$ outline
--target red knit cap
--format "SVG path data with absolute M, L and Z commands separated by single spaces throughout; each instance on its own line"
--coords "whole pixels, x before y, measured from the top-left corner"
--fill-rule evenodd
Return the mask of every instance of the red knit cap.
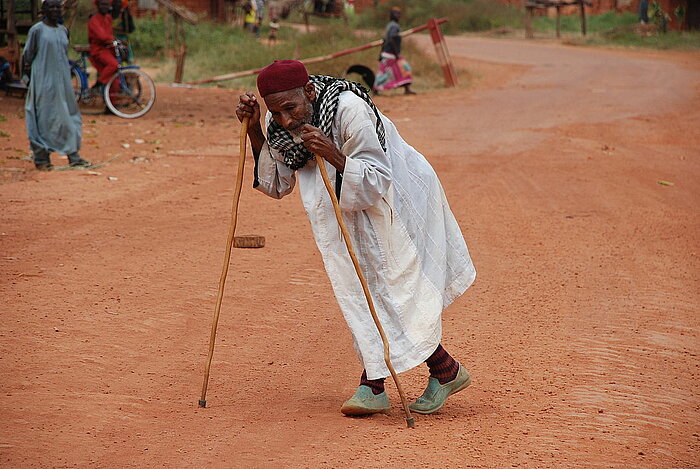
M 259 74 L 257 80 L 257 87 L 262 98 L 270 94 L 289 90 L 305 86 L 309 81 L 309 76 L 305 67 L 301 62 L 294 60 L 276 60 L 271 64 L 264 68 Z

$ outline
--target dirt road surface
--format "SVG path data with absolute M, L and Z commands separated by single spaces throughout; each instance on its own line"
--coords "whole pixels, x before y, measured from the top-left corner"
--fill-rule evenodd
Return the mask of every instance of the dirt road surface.
M 2 168 L 0 228 L 2 313 L 0 325 L 0 467 L 124 467 L 339 468 L 343 467 L 442 468 L 691 468 L 700 462 L 699 342 L 700 57 L 696 54 L 612 51 L 472 38 L 452 38 L 448 44 L 457 65 L 473 71 L 473 86 L 413 96 L 381 96 L 376 101 L 409 142 L 425 154 L 439 174 L 479 272 L 475 285 L 444 313 L 444 345 L 473 372 L 473 386 L 452 397 L 437 415 L 417 416 L 416 429 L 406 429 L 394 383 L 387 385 L 394 406 L 390 414 L 358 419 L 342 417 L 338 407 L 355 390 L 361 370 L 317 252 L 297 193 L 278 202 L 250 189 L 252 164 L 247 165 L 237 233 L 265 235 L 266 248 L 234 251 L 219 327 L 206 409 L 197 408 L 229 218 L 238 154 L 238 124 L 232 113 L 237 93 L 219 89 L 176 89 L 162 85 L 152 113 L 132 122 L 108 116 L 85 116 L 83 157 L 96 162 L 120 157 L 95 171 L 35 172 L 23 158 L 27 147 L 20 99 L 0 97 Z M 422 393 L 428 371 L 423 366 L 400 376 L 410 399 Z

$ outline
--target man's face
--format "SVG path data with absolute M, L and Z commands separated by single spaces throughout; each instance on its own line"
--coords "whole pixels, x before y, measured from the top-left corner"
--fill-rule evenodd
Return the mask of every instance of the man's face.
M 61 18 L 62 12 L 62 6 L 59 0 L 48 0 L 43 3 L 43 12 L 46 17 L 50 22 L 55 23 Z
M 312 84 L 308 83 L 306 87 L 271 94 L 266 96 L 264 100 L 274 120 L 289 132 L 296 136 L 300 134 L 300 129 L 303 125 L 312 123 L 313 113 L 313 99 L 315 99 L 315 90 Z
M 97 6 L 98 10 L 99 13 L 104 15 L 105 14 L 109 13 L 109 12 L 111 8 L 111 4 L 110 0 L 98 0 Z

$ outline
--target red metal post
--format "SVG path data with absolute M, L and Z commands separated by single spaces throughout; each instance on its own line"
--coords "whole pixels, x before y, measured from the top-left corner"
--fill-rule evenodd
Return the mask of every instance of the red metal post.
M 455 87 L 457 84 L 457 79 L 452 62 L 451 61 L 444 38 L 437 20 L 434 18 L 428 21 L 428 28 L 430 31 L 431 37 L 435 47 L 437 56 L 444 73 L 445 83 L 446 87 Z

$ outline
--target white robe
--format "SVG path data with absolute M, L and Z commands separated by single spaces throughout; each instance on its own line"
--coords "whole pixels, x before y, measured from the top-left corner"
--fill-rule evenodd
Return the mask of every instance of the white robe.
M 347 156 L 340 196 L 340 206 L 356 255 L 367 280 L 377 314 L 389 341 L 391 362 L 398 374 L 425 362 L 441 341 L 441 312 L 470 286 L 476 274 L 460 229 L 449 207 L 437 175 L 424 157 L 404 141 L 391 121 L 380 114 L 386 133 L 386 154 L 382 149 L 375 130 L 376 117 L 369 106 L 352 92 L 342 92 L 332 129 L 334 144 Z M 353 336 L 355 349 L 369 379 L 384 378 L 390 374 L 384 362 L 381 338 L 376 328 L 334 214 L 333 206 L 314 159 L 295 172 L 283 164 L 283 156 L 265 143 L 256 163 L 257 189 L 276 199 L 290 194 L 298 178 L 302 201 L 310 221 L 315 239 L 340 307 Z M 331 183 L 335 184 L 336 170 L 325 161 Z

